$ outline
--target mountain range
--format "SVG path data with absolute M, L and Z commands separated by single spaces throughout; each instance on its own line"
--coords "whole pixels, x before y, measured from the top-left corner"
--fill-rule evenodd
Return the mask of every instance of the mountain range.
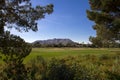
M 59 46 L 63 46 L 61 47 L 65 46 L 63 47 L 70 46 L 75 46 L 79 43 L 73 41 L 70 39 L 61 39 L 53 38 L 55 39 L 42 40 L 37 40 L 32 43 L 33 46 L 57 46 L 55 47 Z

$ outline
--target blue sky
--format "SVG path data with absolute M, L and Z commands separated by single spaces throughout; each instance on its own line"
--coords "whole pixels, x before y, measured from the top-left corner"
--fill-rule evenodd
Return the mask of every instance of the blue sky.
M 89 42 L 89 36 L 95 36 L 95 32 L 92 28 L 92 26 L 94 23 L 92 21 L 88 20 L 86 13 L 86 10 L 91 8 L 90 7 L 88 1 L 89 0 L 32 0 L 32 2 L 33 6 L 38 5 L 46 5 L 50 3 L 52 3 L 54 6 L 54 12 L 52 14 L 48 15 L 43 19 L 38 21 L 38 29 L 40 29 L 36 32 L 28 31 L 30 32 L 23 32 L 21 33 L 14 30 L 11 30 L 11 33 L 21 36 L 24 40 L 28 42 L 32 42 L 36 40 L 43 40 L 57 38 L 68 38 L 74 41 L 79 42 L 85 42 L 85 43 Z

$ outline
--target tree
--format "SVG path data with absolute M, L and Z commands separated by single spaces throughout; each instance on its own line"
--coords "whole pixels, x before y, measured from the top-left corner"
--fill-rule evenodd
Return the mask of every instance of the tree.
M 13 35 L 11 34 L 10 36 L 10 32 L 5 32 L 1 39 L 0 38 L 0 42 L 6 43 L 2 45 L 2 48 L 1 53 L 4 54 L 3 60 L 6 64 L 5 63 L 5 68 L 3 70 L 2 80 L 7 80 L 11 79 L 13 80 L 17 80 L 19 79 L 24 80 L 28 79 L 28 76 L 27 71 L 23 63 L 24 58 L 27 56 L 28 56 L 31 51 L 31 46 L 28 44 L 22 39 L 18 36 Z
M 35 31 L 39 30 L 37 28 L 37 25 L 36 20 L 44 18 L 46 13 L 50 14 L 53 10 L 53 6 L 52 4 L 45 6 L 40 6 L 32 7 L 32 5 L 30 1 L 31 0 L 1 0 L 0 3 L 0 22 L 1 26 L 0 29 L 0 33 L 2 33 L 4 28 L 5 27 L 10 28 L 14 27 L 16 29 L 20 31 L 22 30 L 27 31 L 31 29 L 31 30 Z M 14 26 L 12 25 L 12 26 L 10 24 L 14 24 L 18 26 Z
M 5 69 L 4 67 L 3 72 L 2 79 L 5 80 L 9 80 L 7 79 L 14 80 L 29 80 L 28 76 L 28 72 L 25 67 L 23 63 L 24 58 L 29 55 L 29 54 L 31 51 L 31 46 L 18 36 L 11 34 L 7 31 L 5 31 L 5 28 L 14 28 L 19 31 L 23 31 L 28 32 L 29 30 L 36 31 L 38 30 L 37 25 L 37 20 L 39 20 L 45 17 L 46 13 L 51 14 L 53 11 L 53 6 L 54 5 L 50 4 L 46 6 L 41 6 L 39 5 L 35 7 L 32 7 L 32 2 L 31 4 L 30 0 L 0 0 L 0 52 L 4 55 L 3 60 L 6 64 Z
M 90 36 L 89 41 L 90 41 L 94 44 L 92 46 L 99 48 L 97 47 L 102 47 L 102 43 L 100 39 L 98 37 L 94 37 Z
M 105 48 L 106 44 L 110 44 L 115 43 L 118 41 L 120 42 L 120 0 L 89 0 L 90 5 L 91 9 L 92 10 L 87 10 L 87 15 L 89 19 L 95 22 L 95 25 L 93 27 L 94 30 L 96 30 L 96 37 L 93 37 L 94 40 L 91 41 L 93 41 L 96 39 L 97 41 L 98 39 L 98 43 L 100 40 L 103 48 L 104 46 Z M 90 38 L 92 39 L 92 37 Z M 93 42 L 91 42 L 93 43 L 95 42 Z

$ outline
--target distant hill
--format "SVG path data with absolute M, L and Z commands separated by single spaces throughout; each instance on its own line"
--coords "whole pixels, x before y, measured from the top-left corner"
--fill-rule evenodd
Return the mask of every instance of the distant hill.
M 78 43 L 73 41 L 69 39 L 56 39 L 55 37 L 55 39 L 41 40 L 34 41 L 33 44 L 32 42 L 33 47 L 77 47 L 78 45 Z

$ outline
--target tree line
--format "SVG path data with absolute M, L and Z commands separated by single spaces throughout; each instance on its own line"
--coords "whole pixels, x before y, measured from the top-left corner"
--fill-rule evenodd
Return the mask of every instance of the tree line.
M 85 43 L 74 43 L 74 44 L 73 43 L 69 43 L 65 45 L 60 43 L 59 44 L 40 44 L 40 43 L 34 43 L 34 44 L 30 44 L 33 48 L 48 48 L 48 47 L 51 47 L 52 48 L 53 47 L 54 48 L 58 47 L 58 48 L 64 48 L 64 47 L 68 47 L 68 48 L 71 47 L 71 48 L 120 48 L 120 43 L 111 43 L 111 44 L 107 44 L 101 47 L 101 46 L 98 46 L 101 45 L 97 40 L 95 44 L 92 43 L 92 44 L 88 43 L 86 45 Z M 98 44 L 99 43 L 99 45 Z M 97 44 L 97 45 L 96 45 Z

